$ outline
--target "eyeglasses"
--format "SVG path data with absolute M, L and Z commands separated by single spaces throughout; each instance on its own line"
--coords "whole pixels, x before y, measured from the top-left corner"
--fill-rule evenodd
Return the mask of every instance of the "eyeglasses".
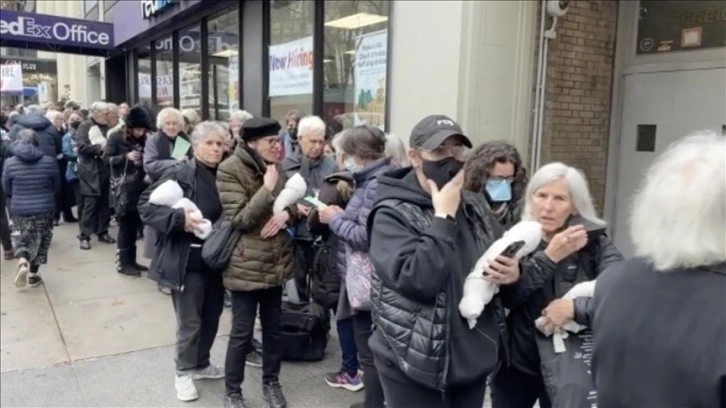
M 278 138 L 279 137 L 274 136 L 276 137 L 266 138 L 260 139 L 260 142 L 266 142 L 269 147 L 273 147 L 279 144 L 280 142 Z
M 442 160 L 446 158 L 452 157 L 458 161 L 462 162 L 466 160 L 471 150 L 467 147 L 463 145 L 443 145 L 433 150 L 420 149 L 427 152 L 429 157 L 431 155 L 431 160 L 437 161 L 438 160 Z
M 499 182 L 505 181 L 511 183 L 514 181 L 514 176 L 509 176 L 505 177 L 501 176 L 492 176 L 487 178 L 488 181 Z

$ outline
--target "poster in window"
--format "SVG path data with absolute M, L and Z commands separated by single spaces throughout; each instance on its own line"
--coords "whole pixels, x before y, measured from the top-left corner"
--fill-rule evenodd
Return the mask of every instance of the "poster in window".
M 721 47 L 726 47 L 726 2 L 720 1 L 667 1 L 641 0 L 639 10 L 637 54 L 647 54 Z
M 228 89 L 229 111 L 235 111 L 239 109 L 239 81 L 238 74 L 239 70 L 238 59 L 238 55 L 233 55 L 229 59 L 228 66 L 229 74 L 231 79 L 229 82 Z
M 313 37 L 309 36 L 304 38 L 276 45 L 269 46 L 269 97 L 295 95 L 312 94 L 313 90 Z
M 355 125 L 366 124 L 384 129 L 386 97 L 387 49 L 387 30 L 361 35 L 356 38 L 354 81 L 355 81 L 354 118 Z

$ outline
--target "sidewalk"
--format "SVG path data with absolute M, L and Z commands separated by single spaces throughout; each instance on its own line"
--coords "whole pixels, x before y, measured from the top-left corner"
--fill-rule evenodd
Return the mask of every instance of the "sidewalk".
M 93 250 L 81 252 L 76 239 L 77 225 L 62 225 L 55 229 L 49 264 L 40 268 L 45 284 L 39 287 L 17 290 L 13 283 L 16 263 L 0 261 L 0 406 L 8 407 L 221 407 L 224 389 L 222 380 L 197 382 L 201 398 L 193 403 L 182 403 L 175 399 L 173 353 L 175 318 L 170 298 L 157 292 L 155 284 L 146 278 L 135 279 L 122 277 L 115 272 L 113 263 L 115 246 L 92 241 Z M 362 400 L 363 394 L 329 388 L 323 380 L 324 373 L 336 370 L 341 362 L 336 332 L 332 330 L 325 359 L 317 363 L 283 363 L 281 382 L 290 407 L 348 407 L 351 403 Z M 261 394 L 261 369 L 247 367 L 244 396 L 252 407 L 264 407 Z M 218 339 L 212 351 L 212 361 L 223 367 L 231 316 L 226 309 L 221 321 Z

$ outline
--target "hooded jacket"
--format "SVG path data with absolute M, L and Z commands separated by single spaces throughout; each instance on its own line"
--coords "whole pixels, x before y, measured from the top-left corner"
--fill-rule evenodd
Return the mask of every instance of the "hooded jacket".
M 103 158 L 103 140 L 99 143 L 91 140 L 100 137 L 105 140 L 109 126 L 98 124 L 91 118 L 86 120 L 81 123 L 78 129 L 76 139 L 77 146 L 78 174 L 80 182 L 80 190 L 82 195 L 87 196 L 100 196 L 102 191 L 102 183 L 108 183 L 109 171 L 107 163 Z
M 517 283 L 501 289 L 501 293 L 512 310 L 507 319 L 511 342 L 510 347 L 512 365 L 518 370 L 534 376 L 541 376 L 540 361 L 535 338 L 539 333 L 534 324 L 535 319 L 540 316 L 543 309 L 553 300 L 561 297 L 576 284 L 594 279 L 609 266 L 623 260 L 622 255 L 605 234 L 605 227 L 591 223 L 579 217 L 573 217 L 567 225 L 583 224 L 588 234 L 588 243 L 584 248 L 555 264 L 545 254 L 546 242 L 541 244 L 540 249 L 525 259 L 522 264 L 522 275 Z M 575 315 L 581 315 L 585 313 L 591 298 L 575 300 Z
M 45 155 L 54 158 L 62 151 L 61 147 L 59 143 L 60 139 L 52 123 L 44 115 L 38 114 L 32 114 L 30 115 L 23 115 L 19 116 L 15 119 L 15 123 L 9 131 L 9 136 L 12 142 L 16 140 L 18 132 L 23 129 L 31 129 L 36 132 L 38 143 L 38 149 L 42 151 Z
M 233 155 L 220 164 L 217 173 L 217 188 L 219 192 L 224 216 L 232 220 L 233 224 L 242 231 L 242 235 L 231 255 L 230 261 L 224 272 L 224 286 L 231 291 L 250 291 L 280 286 L 288 280 L 292 273 L 292 250 L 290 241 L 282 229 L 275 237 L 263 238 L 259 235 L 264 225 L 273 215 L 272 210 L 275 198 L 284 188 L 287 178 L 278 163 L 276 164 L 279 176 L 276 186 L 272 192 L 263 186 L 266 165 L 258 154 L 243 144 L 239 144 L 235 150 Z M 291 214 L 297 214 L 294 205 L 289 207 Z
M 463 295 L 464 279 L 478 259 L 504 231 L 487 211 L 481 196 L 464 191 L 461 204 L 454 220 L 435 217 L 430 195 L 421 188 L 411 168 L 403 168 L 378 177 L 378 200 L 369 217 L 368 223 L 370 248 L 369 254 L 374 266 L 372 281 L 373 320 L 377 328 L 371 338 L 370 345 L 374 353 L 389 365 L 394 365 L 413 381 L 433 389 L 444 390 L 450 385 L 470 384 L 482 380 L 496 368 L 499 358 L 504 316 L 498 297 L 481 314 L 474 330 L 470 330 L 458 311 L 458 304 Z
M 11 198 L 11 216 L 29 216 L 54 213 L 56 208 L 55 194 L 60 188 L 59 170 L 55 158 L 46 155 L 37 147 L 28 141 L 16 141 L 11 146 L 14 155 L 5 162 L 2 177 L 3 192 Z

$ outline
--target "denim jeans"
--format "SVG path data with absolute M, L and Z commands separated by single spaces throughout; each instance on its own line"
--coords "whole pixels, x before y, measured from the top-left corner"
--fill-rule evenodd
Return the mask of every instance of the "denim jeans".
M 358 351 L 356 346 L 354 326 L 353 321 L 353 316 L 345 319 L 339 320 L 336 323 L 342 360 L 342 369 L 349 374 L 356 375 L 359 368 L 358 355 L 357 357 Z

